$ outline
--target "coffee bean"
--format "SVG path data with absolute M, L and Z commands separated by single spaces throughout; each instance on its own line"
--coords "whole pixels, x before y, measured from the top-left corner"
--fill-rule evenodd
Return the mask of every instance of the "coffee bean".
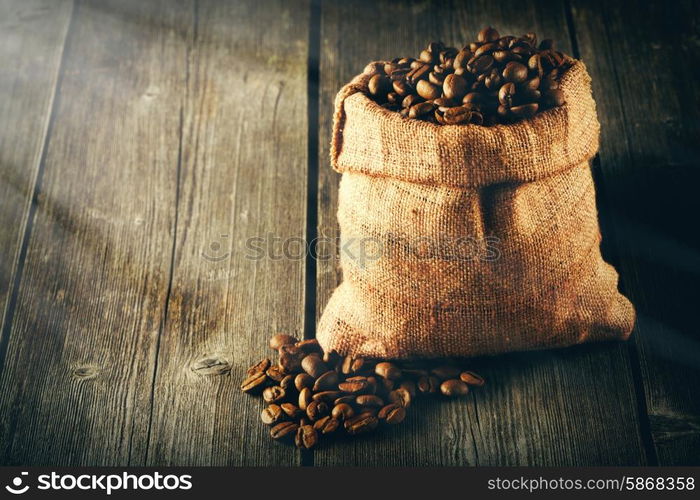
M 261 415 L 261 419 L 265 425 L 272 425 L 277 423 L 285 417 L 285 413 L 282 411 L 281 407 L 275 404 L 271 404 L 262 411 Z
M 404 390 L 408 392 L 412 399 L 416 396 L 417 392 L 417 388 L 416 383 L 410 380 L 405 380 L 400 383 L 399 388 Z
M 382 99 L 386 97 L 387 93 L 391 91 L 392 86 L 392 82 L 388 77 L 384 75 L 376 74 L 369 79 L 368 85 L 368 89 L 371 94 L 376 97 L 382 98 Z
M 378 416 L 379 419 L 389 424 L 393 425 L 401 423 L 405 419 L 406 413 L 405 408 L 397 404 L 392 404 L 385 406 L 379 411 Z
M 294 380 L 294 384 L 297 390 L 300 391 L 305 388 L 309 388 L 313 387 L 314 383 L 314 378 L 309 375 L 305 373 L 297 374 Z
M 369 388 L 369 383 L 366 377 L 357 376 L 346 379 L 346 381 L 338 384 L 338 387 L 341 391 L 355 394 L 365 392 Z
M 377 428 L 379 421 L 377 417 L 369 413 L 362 413 L 345 421 L 344 426 L 348 434 L 353 435 L 358 435 L 373 431 Z
M 271 437 L 276 440 L 282 440 L 291 439 L 296 433 L 299 427 L 297 423 L 291 422 L 282 422 L 273 426 L 270 431 Z
M 297 428 L 295 439 L 295 443 L 298 448 L 303 449 L 312 449 L 317 445 L 318 441 L 318 435 L 316 431 L 313 426 L 309 425 L 303 425 Z
M 359 406 L 374 407 L 380 407 L 384 405 L 384 401 L 379 397 L 375 395 L 367 394 L 365 395 L 358 395 L 356 398 L 356 402 Z
M 427 100 L 435 99 L 441 96 L 441 92 L 440 87 L 425 80 L 421 80 L 416 84 L 416 89 L 419 96 Z
M 298 419 L 303 413 L 301 409 L 295 405 L 291 403 L 283 403 L 279 405 L 281 409 L 290 419 Z
M 409 108 L 414 105 L 424 100 L 421 97 L 416 94 L 410 94 L 404 98 L 402 102 L 402 106 L 405 108 Z
M 281 346 L 286 345 L 294 344 L 298 342 L 298 339 L 293 336 L 286 334 L 280 333 L 270 338 L 269 343 L 269 347 L 274 350 L 279 350 Z
M 446 124 L 455 125 L 457 124 L 468 123 L 471 117 L 471 111 L 468 107 L 461 106 L 448 109 L 443 115 Z
M 402 388 L 398 388 L 398 389 L 391 391 L 388 398 L 391 403 L 398 404 L 403 407 L 409 407 L 412 401 L 412 397 L 408 390 Z
M 434 107 L 433 103 L 427 102 L 424 102 L 413 105 L 409 110 L 409 118 L 417 118 L 425 115 L 433 111 Z
M 379 362 L 375 367 L 375 373 L 381 377 L 392 380 L 396 380 L 400 379 L 402 375 L 400 369 L 395 365 L 389 362 Z
M 363 369 L 364 365 L 364 358 L 355 358 L 347 355 L 343 361 L 341 368 L 341 373 L 345 375 L 353 374 L 359 372 Z
M 500 36 L 497 30 L 491 27 L 486 27 L 479 31 L 477 36 L 477 40 L 482 43 L 495 41 L 499 39 Z
M 324 352 L 322 358 L 322 359 L 327 365 L 332 366 L 337 364 L 342 359 L 340 355 L 335 351 L 331 351 L 327 352 Z
M 280 381 L 279 385 L 286 391 L 290 391 L 295 388 L 294 383 L 294 375 L 287 375 Z
M 545 106 L 552 107 L 562 106 L 565 102 L 564 96 L 563 92 L 559 89 L 552 89 L 545 92 L 543 101 Z
M 298 372 L 301 368 L 301 362 L 305 355 L 304 352 L 295 345 L 288 345 L 282 345 L 279 349 L 279 365 L 288 373 L 293 373 Z
M 262 394 L 264 402 L 271 403 L 275 403 L 283 400 L 286 396 L 286 391 L 282 387 L 278 386 L 272 386 L 264 389 Z
M 355 396 L 353 395 L 346 395 L 338 398 L 334 400 L 333 404 L 335 405 L 346 404 L 354 404 L 355 402 Z
M 470 63 L 472 73 L 484 73 L 488 71 L 493 67 L 494 61 L 493 57 L 490 55 L 484 55 L 477 58 L 473 58 L 471 64 Z
M 505 83 L 500 89 L 498 93 L 498 99 L 502 106 L 508 108 L 512 106 L 514 97 L 515 96 L 516 88 L 513 83 Z
M 242 383 L 240 387 L 243 392 L 250 393 L 256 393 L 261 392 L 266 385 L 269 380 L 264 372 L 257 372 L 248 376 Z
M 337 398 L 341 396 L 342 393 L 339 391 L 323 391 L 317 393 L 312 396 L 312 400 L 317 401 L 322 401 L 328 404 L 332 404 Z
M 462 76 L 451 74 L 446 77 L 443 84 L 443 93 L 446 99 L 461 100 L 466 94 L 468 89 L 467 82 Z
M 325 402 L 321 401 L 312 401 L 307 405 L 306 412 L 307 416 L 311 421 L 315 421 L 329 414 L 330 412 L 328 406 Z
M 313 387 L 313 391 L 317 392 L 320 391 L 327 391 L 332 389 L 336 389 L 339 381 L 339 377 L 337 372 L 333 371 L 328 371 L 317 378 Z
M 312 392 L 310 388 L 306 387 L 300 391 L 298 399 L 298 405 L 301 410 L 306 411 L 307 407 L 312 401 Z
M 266 374 L 269 378 L 277 382 L 281 382 L 282 379 L 286 376 L 286 372 L 280 365 L 274 365 L 267 369 Z
M 332 410 L 332 417 L 339 420 L 345 420 L 354 416 L 355 413 L 351 405 L 346 403 L 341 403 L 335 405 Z
M 436 377 L 432 376 L 424 376 L 419 378 L 418 383 L 417 382 L 419 392 L 425 394 L 433 394 L 437 392 L 439 388 L 439 381 Z
M 249 368 L 246 372 L 248 376 L 253 375 L 257 373 L 264 372 L 271 366 L 271 362 L 269 358 L 265 358 Z
M 485 385 L 485 381 L 483 377 L 473 372 L 469 371 L 465 371 L 460 374 L 460 380 L 472 386 L 481 386 Z
M 298 342 L 296 345 L 302 352 L 308 355 L 314 353 L 322 354 L 322 350 L 319 343 L 317 339 L 308 339 Z
M 467 384 L 458 379 L 450 379 L 442 382 L 440 386 L 440 390 L 443 395 L 452 397 L 461 396 L 468 394 L 469 388 Z
M 315 378 L 319 377 L 327 371 L 327 367 L 320 357 L 317 353 L 313 353 L 308 355 L 302 359 L 301 364 L 301 368 L 310 375 Z
M 510 61 L 506 65 L 502 72 L 502 78 L 508 82 L 520 83 L 526 80 L 528 75 L 528 70 L 526 66 L 518 62 Z
M 517 106 L 510 107 L 510 111 L 516 118 L 529 118 L 533 116 L 537 112 L 538 108 L 538 103 L 529 103 L 521 105 Z
M 313 428 L 321 434 L 324 435 L 330 434 L 334 432 L 339 428 L 340 424 L 339 420 L 330 416 L 325 416 L 314 423 Z

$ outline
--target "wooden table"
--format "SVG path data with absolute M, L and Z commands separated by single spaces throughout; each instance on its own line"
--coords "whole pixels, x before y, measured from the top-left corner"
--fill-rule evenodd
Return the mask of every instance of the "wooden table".
M 700 464 L 700 341 L 696 319 L 700 254 L 697 239 L 700 137 L 699 14 L 696 1 L 497 1 L 449 2 L 237 0 L 122 1 L 4 0 L 0 2 L 0 391 L 0 452 L 3 464 L 64 465 L 566 465 Z M 245 367 L 268 353 L 264 346 L 270 334 L 282 330 L 312 338 L 317 318 L 341 275 L 335 258 L 316 261 L 291 247 L 292 258 L 246 258 L 246 243 L 257 237 L 297 241 L 336 236 L 337 175 L 329 168 L 328 150 L 333 94 L 370 60 L 415 54 L 432 38 L 460 45 L 488 23 L 509 34 L 530 31 L 558 40 L 561 49 L 584 60 L 592 77 L 602 131 L 600 154 L 594 162 L 606 258 L 621 272 L 621 286 L 638 308 L 638 323 L 631 341 L 505 356 L 475 361 L 490 383 L 464 400 L 418 404 L 404 425 L 367 439 L 335 442 L 311 454 L 273 443 L 258 418 L 262 403 L 237 390 Z

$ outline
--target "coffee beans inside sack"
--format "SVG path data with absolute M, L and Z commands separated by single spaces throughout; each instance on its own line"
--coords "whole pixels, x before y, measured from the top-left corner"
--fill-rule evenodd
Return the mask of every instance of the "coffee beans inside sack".
M 269 347 L 279 353 L 275 364 L 267 357 L 249 368 L 241 385 L 242 392 L 261 396 L 265 404 L 261 412 L 261 421 L 269 426 L 272 439 L 294 443 L 301 449 L 315 448 L 321 440 L 333 435 L 355 436 L 369 433 L 383 426 L 397 425 L 403 422 L 414 400 L 426 395 L 441 395 L 447 397 L 464 397 L 473 388 L 483 386 L 485 382 L 479 375 L 462 367 L 454 361 L 408 361 L 398 362 L 349 356 L 343 357 L 334 352 L 324 353 L 316 340 L 299 341 L 290 335 L 278 334 L 270 339 Z
M 372 62 L 336 95 L 330 155 L 333 168 L 342 174 L 338 193 L 339 253 L 343 279 L 325 307 L 315 334 L 324 350 L 352 356 L 391 359 L 467 357 L 515 351 L 569 346 L 585 342 L 628 338 L 636 318 L 632 304 L 618 291 L 618 272 L 602 259 L 594 186 L 589 163 L 598 150 L 600 126 L 585 64 L 557 51 L 551 40 L 538 41 L 536 35 L 502 36 L 494 28 L 484 28 L 475 40 L 458 50 L 433 41 L 416 57 Z

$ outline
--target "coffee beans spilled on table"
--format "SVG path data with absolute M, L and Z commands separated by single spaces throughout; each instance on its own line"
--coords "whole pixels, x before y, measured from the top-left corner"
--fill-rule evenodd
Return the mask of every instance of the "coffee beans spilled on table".
M 371 98 L 388 110 L 399 112 L 402 117 L 444 125 L 471 124 L 487 126 L 511 123 L 534 116 L 538 112 L 563 105 L 564 97 L 559 85 L 560 78 L 575 60 L 555 49 L 554 43 L 550 38 L 538 42 L 535 32 L 519 36 L 502 36 L 493 27 L 486 27 L 479 32 L 476 41 L 467 44 L 460 50 L 440 42 L 432 42 L 415 58 L 408 57 L 395 59 L 382 65 L 376 65 L 368 82 L 368 92 Z
M 412 403 L 418 397 L 429 395 L 442 395 L 448 397 L 461 397 L 467 395 L 471 388 L 484 385 L 484 379 L 474 372 L 464 370 L 455 362 L 413 361 L 395 361 L 354 357 L 343 357 L 334 352 L 324 352 L 316 340 L 299 340 L 288 334 L 277 334 L 270 339 L 269 346 L 278 353 L 277 364 L 266 357 L 249 368 L 241 385 L 242 392 L 261 396 L 266 405 L 261 413 L 261 421 L 270 427 L 270 435 L 274 440 L 292 442 L 302 450 L 317 447 L 320 439 L 337 434 L 355 436 L 369 433 L 383 426 L 397 425 L 403 422 Z

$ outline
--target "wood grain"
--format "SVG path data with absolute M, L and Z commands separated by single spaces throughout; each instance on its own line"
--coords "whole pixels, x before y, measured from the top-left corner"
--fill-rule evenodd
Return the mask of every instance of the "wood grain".
M 489 380 L 488 386 L 472 394 L 467 401 L 425 402 L 411 412 L 406 422 L 390 433 L 369 440 L 349 441 L 316 453 L 315 464 L 322 465 L 628 465 L 645 463 L 628 351 L 623 344 L 602 344 L 550 352 L 515 354 L 489 359 L 475 360 L 474 364 Z M 557 39 L 565 51 L 571 51 L 564 4 L 559 2 L 533 2 L 524 7 L 522 2 L 428 2 L 386 2 L 324 3 L 322 12 L 319 159 L 319 234 L 333 239 L 338 233 L 335 218 L 338 176 L 332 172 L 328 163 L 328 149 L 333 97 L 342 84 L 361 71 L 367 61 L 417 54 L 429 40 L 437 39 L 456 44 L 472 39 L 481 27 L 492 24 L 504 33 L 521 33 L 534 30 L 541 36 Z M 341 276 L 336 259 L 320 261 L 318 269 L 318 310 L 319 314 Z
M 638 320 L 633 338 L 641 363 L 640 377 L 643 381 L 654 450 L 660 465 L 700 465 L 700 339 L 695 312 L 698 300 L 697 281 L 700 276 L 700 247 L 694 234 L 700 206 L 697 195 L 700 173 L 698 137 L 700 132 L 700 112 L 697 105 L 700 95 L 696 69 L 700 63 L 698 44 L 700 15 L 695 2 L 587 2 L 573 1 L 573 14 L 581 53 L 593 78 L 600 119 L 604 129 L 600 152 L 600 175 L 604 192 L 607 220 L 615 236 L 611 252 L 619 265 L 623 286 L 637 308 Z
M 3 464 L 58 465 L 113 465 L 144 464 L 156 346 L 166 298 L 175 225 L 175 200 L 187 42 L 193 23 L 187 3 L 123 1 L 80 2 L 75 6 L 65 56 L 39 194 L 0 384 L 0 439 Z
M 165 329 L 160 343 L 148 464 L 207 465 L 292 465 L 300 462 L 296 449 L 275 444 L 260 421 L 261 400 L 241 393 L 238 387 L 248 366 L 271 353 L 266 347 L 270 335 L 279 330 L 303 335 L 305 255 L 298 244 L 305 237 L 307 146 L 306 68 L 309 6 L 306 1 L 260 0 L 221 2 L 198 1 L 196 34 L 188 60 L 186 101 L 183 113 L 184 126 L 173 281 Z M 285 240 L 289 254 L 284 257 Z
M 2 338 L 9 299 L 17 268 L 21 246 L 45 140 L 64 44 L 72 9 L 72 1 L 28 0 L 24 2 L 6 1 L 0 2 L 0 346 L 5 346 Z

